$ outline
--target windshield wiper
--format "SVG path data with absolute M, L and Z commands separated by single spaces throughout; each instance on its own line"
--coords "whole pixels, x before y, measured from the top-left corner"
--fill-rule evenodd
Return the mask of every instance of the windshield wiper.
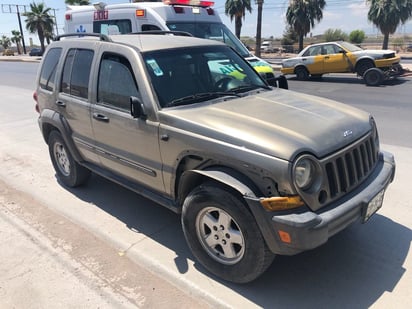
M 239 93 L 240 92 L 246 92 L 251 90 L 255 90 L 256 89 L 261 88 L 269 90 L 271 90 L 272 89 L 268 86 L 264 85 L 243 85 L 231 89 L 231 92 Z
M 199 93 L 183 97 L 172 101 L 167 104 L 166 107 L 178 106 L 196 102 L 200 102 L 204 100 L 211 99 L 219 97 L 228 96 L 232 96 L 241 97 L 241 95 L 237 93 L 230 91 L 228 92 L 215 92 Z

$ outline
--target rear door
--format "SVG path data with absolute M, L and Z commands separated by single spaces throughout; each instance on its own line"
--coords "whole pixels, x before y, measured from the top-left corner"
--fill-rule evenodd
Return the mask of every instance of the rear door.
M 302 55 L 301 60 L 302 64 L 304 64 L 310 73 L 311 74 L 321 74 L 324 72 L 323 65 L 322 46 L 318 45 L 319 46 L 313 46 L 308 48 L 304 54 Z
M 164 188 L 161 170 L 162 166 L 159 148 L 158 129 L 158 122 L 147 119 L 134 119 L 130 113 L 130 96 L 141 98 L 140 90 L 136 82 L 135 74 L 139 74 L 132 66 L 132 52 L 121 52 L 122 48 L 115 46 L 112 51 L 101 52 L 100 61 L 96 73 L 97 78 L 95 103 L 92 108 L 92 125 L 97 149 L 103 166 L 117 175 L 121 176 L 134 182 L 138 182 L 159 192 L 164 192 Z
M 59 80 L 59 90 L 55 103 L 59 113 L 63 115 L 69 126 L 72 133 L 72 137 L 79 151 L 85 160 L 90 162 L 97 163 L 99 162 L 98 158 L 94 152 L 93 147 L 93 134 L 91 126 L 90 115 L 91 105 L 89 99 L 90 95 L 89 90 L 89 85 L 93 60 L 95 54 L 94 50 L 87 47 L 81 48 L 82 43 L 78 42 L 78 47 L 69 49 L 66 53 L 61 76 Z

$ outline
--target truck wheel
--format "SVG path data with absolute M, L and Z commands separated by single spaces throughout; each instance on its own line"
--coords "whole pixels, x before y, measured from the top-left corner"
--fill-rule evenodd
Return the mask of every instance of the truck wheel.
M 370 68 L 364 73 L 363 78 L 365 81 L 366 85 L 371 86 L 379 86 L 382 82 L 384 78 L 383 72 L 380 69 L 376 68 Z
M 295 70 L 296 77 L 298 80 L 305 81 L 309 79 L 309 73 L 306 68 L 302 67 L 297 67 Z
M 90 171 L 77 163 L 72 156 L 63 139 L 59 131 L 54 130 L 50 134 L 48 139 L 49 153 L 55 170 L 59 180 L 60 180 L 67 186 L 71 187 L 75 187 L 86 183 L 90 175 Z
M 184 201 L 182 213 L 182 225 L 186 240 L 193 254 L 205 268 L 215 275 L 225 280 L 237 283 L 245 283 L 254 280 L 268 268 L 274 259 L 274 255 L 268 248 L 254 218 L 241 199 L 222 187 L 213 183 L 207 183 L 194 189 Z

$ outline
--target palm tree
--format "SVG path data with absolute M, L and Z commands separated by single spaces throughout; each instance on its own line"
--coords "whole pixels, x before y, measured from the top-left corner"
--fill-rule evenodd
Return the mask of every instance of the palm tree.
M 242 24 L 242 19 L 244 19 L 245 18 L 246 10 L 250 12 L 252 11 L 250 0 L 226 0 L 225 7 L 225 14 L 230 17 L 231 22 L 235 17 L 235 32 L 236 36 L 240 39 L 240 36 Z
M 303 50 L 303 39 L 310 31 L 315 25 L 315 21 L 319 22 L 323 17 L 323 11 L 322 11 L 326 4 L 325 0 L 290 0 L 288 8 L 286 14 L 286 19 L 288 23 L 294 30 L 298 34 L 299 38 L 299 51 Z
M 45 38 L 45 33 L 53 33 L 53 28 L 54 22 L 53 18 L 49 13 L 52 8 L 46 8 L 44 3 L 37 4 L 33 2 L 30 6 L 31 11 L 22 14 L 28 18 L 25 20 L 26 24 L 26 28 L 32 33 L 37 32 L 41 46 L 42 51 L 44 52 L 45 48 L 44 42 Z
M 370 4 L 370 8 L 368 14 L 368 20 L 378 27 L 384 36 L 382 48 L 387 50 L 389 39 L 389 35 L 394 33 L 401 22 L 403 24 L 412 17 L 412 0 L 366 0 Z
M 20 32 L 16 30 L 12 30 L 11 32 L 12 34 L 11 41 L 16 44 L 17 48 L 17 51 L 19 55 L 21 54 L 20 43 L 22 39 L 22 36 Z
M 65 3 L 68 5 L 88 5 L 91 3 L 87 0 L 65 0 Z
M 9 48 L 11 43 L 10 37 L 9 39 L 7 36 L 3 35 L 2 36 L 0 39 L 0 44 L 4 49 L 5 50 Z

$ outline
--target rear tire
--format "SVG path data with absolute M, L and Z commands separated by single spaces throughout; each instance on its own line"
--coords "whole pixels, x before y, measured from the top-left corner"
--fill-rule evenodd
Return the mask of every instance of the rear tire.
M 184 201 L 182 213 L 182 225 L 186 240 L 193 254 L 204 267 L 215 275 L 225 280 L 237 283 L 247 283 L 257 278 L 268 268 L 274 259 L 274 255 L 268 248 L 254 218 L 244 203 L 240 198 L 223 187 L 213 183 L 207 183 L 194 189 Z
M 61 133 L 55 130 L 50 133 L 48 140 L 49 151 L 50 157 L 58 178 L 62 183 L 69 187 L 75 187 L 86 183 L 90 176 L 90 171 L 79 164 L 75 161 L 62 137 Z

